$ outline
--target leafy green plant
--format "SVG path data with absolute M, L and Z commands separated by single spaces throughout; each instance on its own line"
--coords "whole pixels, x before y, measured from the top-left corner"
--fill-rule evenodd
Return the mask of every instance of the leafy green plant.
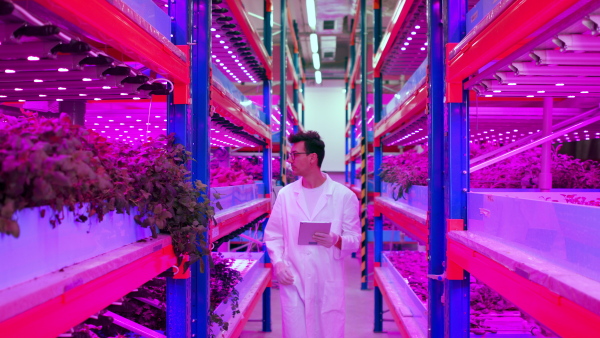
M 229 328 L 229 323 L 224 321 L 222 317 L 214 312 L 221 303 L 226 303 L 230 302 L 233 317 L 240 313 L 239 308 L 239 292 L 234 288 L 238 283 L 242 281 L 241 273 L 231 267 L 234 261 L 233 259 L 224 257 L 219 253 L 212 253 L 212 264 L 210 272 L 210 285 L 211 293 L 210 295 L 211 303 L 209 316 L 212 323 L 216 323 L 221 329 L 227 331 Z M 209 335 L 214 338 L 214 334 Z
M 535 147 L 488 166 L 470 174 L 470 184 L 472 188 L 538 188 L 541 165 L 541 147 Z M 398 155 L 385 157 L 381 167 L 381 173 L 382 181 L 392 183 L 393 197 L 397 200 L 405 195 L 413 185 L 427 185 L 427 178 L 428 154 L 426 149 L 420 153 L 412 149 Z M 600 189 L 600 162 L 589 160 L 583 161 L 568 155 L 558 154 L 560 146 L 553 149 L 551 169 L 553 184 L 553 188 L 576 189 Z M 474 158 L 498 148 L 498 144 L 486 143 L 481 144 L 475 143 L 470 145 L 470 158 Z
M 137 224 L 151 229 L 155 237 L 160 230 L 172 235 L 172 243 L 180 263 L 186 255 L 190 259 L 183 264 L 186 269 L 209 252 L 204 235 L 208 227 L 214 220 L 214 211 L 206 194 L 206 186 L 199 181 L 190 182 L 191 174 L 185 165 L 191 160 L 190 155 L 182 145 L 175 144 L 173 135 L 135 145 L 109 140 L 94 132 L 73 124 L 67 115 L 63 114 L 58 119 L 42 118 L 34 114 L 25 114 L 24 118 L 0 115 L 0 233 L 18 237 L 20 233 L 19 225 L 14 219 L 15 212 L 28 208 L 47 206 L 51 208 L 50 222 L 52 226 L 58 226 L 64 218 L 65 212 L 74 212 L 77 221 L 84 222 L 95 216 L 99 221 L 109 212 L 133 214 Z M 41 208 L 40 216 L 45 218 L 45 209 Z
M 393 191 L 392 197 L 396 200 L 403 198 L 413 185 L 427 185 L 428 169 L 428 155 L 426 147 L 425 149 L 412 149 L 395 156 L 389 156 L 385 157 L 382 163 L 380 176 L 383 182 L 391 183 Z

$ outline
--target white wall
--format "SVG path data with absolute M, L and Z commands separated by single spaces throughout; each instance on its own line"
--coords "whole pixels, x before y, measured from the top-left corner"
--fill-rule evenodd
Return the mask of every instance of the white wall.
M 325 158 L 322 167 L 323 171 L 343 172 L 345 169 L 344 165 L 345 157 L 345 140 L 344 136 L 345 128 L 345 105 L 344 81 L 328 80 L 330 81 L 323 81 L 322 85 L 317 85 L 307 86 L 305 89 L 306 112 L 305 110 L 305 129 L 317 131 L 320 135 L 325 144 Z

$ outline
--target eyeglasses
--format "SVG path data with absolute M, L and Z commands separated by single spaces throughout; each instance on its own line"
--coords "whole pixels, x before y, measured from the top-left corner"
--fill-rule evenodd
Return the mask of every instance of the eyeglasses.
M 294 160 L 296 156 L 301 154 L 305 154 L 307 155 L 312 153 L 304 152 L 290 152 L 292 153 L 288 153 L 288 158 Z

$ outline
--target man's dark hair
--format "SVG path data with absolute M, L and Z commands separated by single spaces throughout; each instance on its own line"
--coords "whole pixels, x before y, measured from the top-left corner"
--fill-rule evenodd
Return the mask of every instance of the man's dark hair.
M 325 153 L 325 145 L 320 136 L 316 131 L 308 131 L 304 132 L 300 132 L 293 134 L 288 137 L 288 141 L 293 144 L 304 141 L 306 151 L 308 154 L 313 153 L 317 154 L 318 162 L 318 167 L 321 168 L 322 163 L 324 159 Z

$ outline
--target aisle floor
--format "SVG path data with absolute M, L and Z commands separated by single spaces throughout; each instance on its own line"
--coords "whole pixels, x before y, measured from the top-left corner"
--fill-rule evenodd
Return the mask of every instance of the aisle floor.
M 384 322 L 384 333 L 373 333 L 374 307 L 374 294 L 373 290 L 360 290 L 360 261 L 356 258 L 347 257 L 345 261 L 346 267 L 346 319 L 345 338 L 388 337 L 400 337 L 398 330 L 389 313 L 384 314 L 384 319 L 392 320 Z M 272 289 L 271 305 L 272 307 L 272 333 L 261 332 L 262 328 L 262 303 L 258 303 L 250 319 L 256 321 L 247 323 L 240 337 L 242 338 L 277 337 L 282 337 L 281 328 L 281 315 L 279 293 L 278 289 Z

